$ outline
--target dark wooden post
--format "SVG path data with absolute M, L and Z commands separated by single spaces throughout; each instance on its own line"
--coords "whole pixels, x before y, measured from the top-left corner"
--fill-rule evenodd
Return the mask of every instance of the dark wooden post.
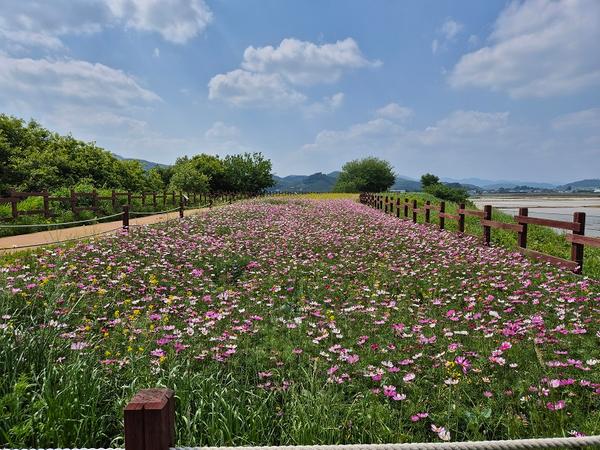
M 396 199 L 396 217 L 399 218 L 400 218 L 400 199 L 398 196 Z
M 386 194 L 385 199 L 384 207 L 384 211 L 387 215 L 388 211 L 388 197 Z
M 116 209 L 117 200 L 116 191 L 114 190 L 112 190 L 111 195 L 111 200 L 113 211 L 117 210 Z
M 518 232 L 518 243 L 519 247 L 524 248 L 528 247 L 527 246 L 527 242 L 528 224 L 526 223 L 522 223 L 518 222 L 521 226 L 522 227 L 522 231 Z M 528 216 L 528 208 L 524 207 L 525 208 L 519 208 L 518 213 L 519 216 Z
M 15 219 L 15 221 L 18 217 L 18 199 L 16 198 L 12 198 L 11 201 L 11 211 L 13 219 Z
M 409 216 L 408 212 L 409 206 L 409 199 L 407 198 L 405 198 L 404 203 L 404 218 L 408 218 Z
M 184 217 L 184 206 L 183 199 L 181 199 L 179 205 L 179 217 L 182 218 Z
M 414 223 L 417 223 L 417 214 L 418 216 L 417 207 L 417 201 L 415 198 L 412 203 L 412 210 L 413 208 L 412 218 Z
M 124 230 L 128 230 L 129 226 L 129 214 L 130 206 L 128 205 L 123 205 L 122 223 L 122 227 Z
M 445 228 L 445 216 L 444 218 L 445 210 L 445 201 L 441 201 L 440 203 L 439 210 L 439 229 L 442 230 Z
M 94 212 L 97 212 L 98 210 L 98 194 L 96 190 L 94 189 L 92 193 L 92 208 Z
M 577 243 L 573 242 L 571 248 L 571 260 L 577 263 L 578 267 L 573 271 L 578 274 L 582 273 L 583 268 L 584 256 L 584 244 Z M 573 234 L 578 235 L 585 235 L 585 228 L 586 214 L 583 212 L 575 212 L 573 215 L 573 222 L 579 224 L 579 230 L 573 232 Z
M 49 218 L 50 217 L 49 200 L 49 195 L 47 190 L 44 190 L 42 194 L 43 196 L 43 202 L 44 216 L 45 218 Z
M 128 205 L 131 205 L 132 203 L 132 195 L 131 191 L 128 191 L 127 194 L 127 201 Z
M 137 393 L 124 409 L 125 450 L 167 450 L 175 444 L 175 405 L 174 392 L 169 389 L 145 389 Z
M 428 199 L 426 202 L 425 217 L 425 223 L 430 223 L 430 211 L 429 207 L 431 203 Z
M 72 190 L 70 191 L 71 195 L 70 200 L 71 205 L 71 209 L 74 215 L 75 213 L 76 215 L 76 210 L 77 198 L 76 194 L 74 190 Z
M 458 223 L 458 231 L 464 233 L 465 227 L 465 216 L 464 212 L 460 212 L 460 210 L 464 210 L 465 208 L 465 204 L 460 202 L 459 206 L 459 210 L 458 214 L 459 218 Z
M 489 246 L 491 241 L 491 227 L 487 225 L 483 225 L 483 235 L 484 245 Z M 491 220 L 492 218 L 492 205 L 484 205 L 484 214 L 483 219 L 486 220 Z

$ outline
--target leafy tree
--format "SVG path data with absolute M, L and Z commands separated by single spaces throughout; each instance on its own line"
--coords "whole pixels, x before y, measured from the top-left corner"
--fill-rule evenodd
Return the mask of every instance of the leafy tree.
M 439 177 L 436 176 L 430 173 L 427 173 L 421 176 L 421 185 L 423 189 L 424 189 L 429 186 L 434 185 L 439 183 L 440 181 Z
M 180 162 L 175 166 L 171 180 L 170 188 L 174 190 L 178 190 L 190 193 L 191 192 L 195 192 L 197 193 L 209 191 L 209 180 L 207 176 L 199 172 L 189 160 Z
M 437 183 L 425 187 L 424 191 L 438 198 L 458 203 L 464 202 L 468 197 L 466 190 L 462 188 L 451 187 L 441 183 Z
M 272 168 L 272 164 L 270 160 L 265 158 L 261 153 L 245 153 L 236 155 L 227 155 L 223 161 L 225 169 L 225 185 L 227 190 L 251 193 L 258 193 L 276 184 L 271 173 Z
M 395 175 L 389 162 L 375 157 L 368 157 L 363 159 L 350 161 L 344 165 L 334 188 L 334 192 L 378 192 L 385 191 L 391 187 L 395 181 Z

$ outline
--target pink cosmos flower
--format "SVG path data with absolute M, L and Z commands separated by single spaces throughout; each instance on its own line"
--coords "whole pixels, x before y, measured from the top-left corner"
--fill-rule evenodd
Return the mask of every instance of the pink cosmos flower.
M 547 409 L 554 411 L 560 410 L 566 407 L 566 403 L 564 400 L 560 400 L 554 403 L 550 402 L 549 401 L 546 405 Z
M 411 416 L 411 420 L 412 422 L 416 422 L 420 420 L 428 417 L 428 413 L 426 412 L 420 412 L 416 414 Z
M 403 376 L 403 381 L 407 383 L 408 383 L 414 380 L 416 376 L 414 373 L 410 372 Z
M 437 433 L 439 438 L 444 441 L 449 441 L 450 439 L 450 433 L 443 427 L 439 427 L 434 424 L 431 424 L 431 428 L 433 432 Z

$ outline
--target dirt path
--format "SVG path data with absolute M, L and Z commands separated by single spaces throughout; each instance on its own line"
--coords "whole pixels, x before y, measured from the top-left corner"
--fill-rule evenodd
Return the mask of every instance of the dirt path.
M 107 222 L 90 225 L 52 230 L 0 238 L 0 254 L 18 251 L 26 249 L 35 248 L 61 241 L 73 240 L 116 231 L 122 229 L 122 220 Z M 166 214 L 160 214 L 138 218 L 130 219 L 130 226 L 136 226 L 157 223 L 177 218 L 179 213 L 177 210 Z M 193 215 L 206 212 L 209 208 L 202 208 L 185 211 L 185 216 Z

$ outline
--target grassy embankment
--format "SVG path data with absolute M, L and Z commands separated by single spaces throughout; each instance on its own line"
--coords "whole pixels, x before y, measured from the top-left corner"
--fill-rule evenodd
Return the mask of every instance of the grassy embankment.
M 528 229 L 528 248 L 562 258 L 570 259 L 571 245 L 562 234 L 548 227 L 529 224 Z M 594 278 L 600 278 L 600 249 L 585 246 L 584 255 L 584 275 Z M 517 233 L 499 229 L 492 229 L 492 244 L 509 248 L 517 248 Z M 419 208 L 428 200 L 434 205 L 439 205 L 440 199 L 425 193 L 412 192 L 399 194 L 387 193 L 395 200 L 398 196 L 403 203 L 406 197 L 411 201 L 416 198 Z M 465 233 L 482 237 L 482 228 L 479 217 L 465 217 Z M 513 217 L 494 208 L 492 212 L 492 219 L 498 221 L 509 223 L 515 223 Z M 458 204 L 446 201 L 446 213 L 456 214 Z M 445 228 L 452 231 L 458 231 L 457 221 L 446 219 Z M 439 223 L 438 212 L 431 210 L 431 222 L 437 225 Z M 467 201 L 466 205 L 467 209 L 478 209 L 472 202 Z M 418 223 L 424 223 L 424 214 L 418 213 Z M 403 207 L 401 202 L 401 216 L 403 213 Z M 413 217 L 410 211 L 408 216 Z

